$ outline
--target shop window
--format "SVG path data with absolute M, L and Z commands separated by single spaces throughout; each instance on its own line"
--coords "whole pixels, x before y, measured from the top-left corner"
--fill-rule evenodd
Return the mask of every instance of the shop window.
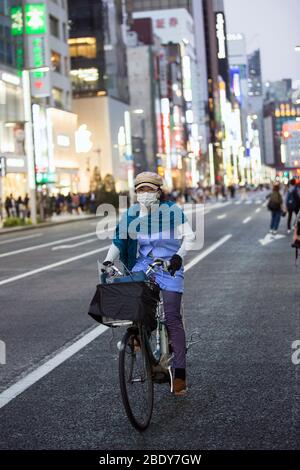
M 70 48 L 70 56 L 74 58 L 78 57 L 82 57 L 91 59 L 96 58 L 97 53 L 96 38 L 92 37 L 86 37 L 84 38 L 70 38 L 68 41 Z
M 53 71 L 61 73 L 61 55 L 54 51 L 51 51 L 51 61 L 52 69 Z
M 59 108 L 62 108 L 63 106 L 63 92 L 61 89 L 57 88 L 53 88 L 52 91 L 52 95 L 54 102 L 55 106 Z
M 91 68 L 87 69 L 79 69 L 70 71 L 71 76 L 73 91 L 83 91 L 96 90 L 98 86 L 99 72 L 97 68 Z
M 59 32 L 59 20 L 53 16 L 51 14 L 49 18 L 50 20 L 50 31 L 51 35 L 58 38 L 60 37 Z

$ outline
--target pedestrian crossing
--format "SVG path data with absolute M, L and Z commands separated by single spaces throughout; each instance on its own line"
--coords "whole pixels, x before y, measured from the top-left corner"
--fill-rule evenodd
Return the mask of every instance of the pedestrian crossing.
M 265 201 L 262 199 L 242 199 L 244 200 L 239 200 L 234 202 L 235 205 L 258 205 L 263 203 Z
M 259 207 L 260 205 L 264 205 L 265 201 L 265 199 L 261 198 L 251 198 L 247 199 L 245 198 L 236 200 L 225 200 L 222 202 L 206 202 L 204 205 L 204 213 L 207 214 L 211 213 L 211 211 L 225 209 L 225 207 L 232 206 L 242 206 L 244 205 L 249 207 L 250 209 L 253 205 L 255 207 Z

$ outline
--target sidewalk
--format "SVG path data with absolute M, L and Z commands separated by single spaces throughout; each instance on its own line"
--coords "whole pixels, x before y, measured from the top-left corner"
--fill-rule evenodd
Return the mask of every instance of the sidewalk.
M 51 219 L 46 222 L 40 223 L 36 225 L 20 226 L 9 228 L 2 228 L 0 225 L 0 235 L 12 233 L 38 229 L 46 227 L 56 226 L 57 225 L 87 220 L 96 218 L 96 215 L 92 214 L 70 215 L 61 215 L 59 216 L 55 215 L 51 217 Z

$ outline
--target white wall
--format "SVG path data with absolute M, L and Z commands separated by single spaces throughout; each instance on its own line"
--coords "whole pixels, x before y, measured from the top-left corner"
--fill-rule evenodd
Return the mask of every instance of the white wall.
M 91 132 L 91 136 L 92 146 L 89 152 L 79 154 L 81 165 L 81 170 L 82 180 L 87 186 L 88 176 L 86 173 L 87 161 L 88 159 L 91 172 L 95 166 L 99 167 L 102 178 L 107 174 L 112 174 L 116 181 L 118 190 L 125 190 L 127 187 L 127 171 L 125 163 L 119 156 L 118 137 L 119 130 L 121 126 L 125 126 L 124 119 L 124 112 L 129 110 L 128 106 L 114 99 L 106 97 L 90 97 L 86 98 L 73 99 L 73 110 L 78 116 L 78 127 L 82 125 L 87 125 L 87 130 Z M 89 188 L 80 187 L 80 191 L 87 191 Z

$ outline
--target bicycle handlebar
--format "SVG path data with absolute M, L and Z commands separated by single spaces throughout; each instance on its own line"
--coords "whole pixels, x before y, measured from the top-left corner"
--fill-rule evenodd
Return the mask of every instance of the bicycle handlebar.
M 110 272 L 114 275 L 123 275 L 123 274 L 114 264 L 110 264 L 112 265 L 106 266 L 100 270 L 103 272 L 101 273 Z
M 156 267 L 163 267 L 163 270 L 167 272 L 168 271 L 169 263 L 162 259 L 159 258 L 155 259 L 153 263 L 149 265 L 147 270 L 146 273 L 147 276 L 156 269 L 154 268 Z
M 156 258 L 148 267 L 145 274 L 148 276 L 154 271 L 156 267 L 162 267 L 165 272 L 168 272 L 169 262 L 159 258 Z M 104 272 L 110 273 L 113 275 L 117 275 L 121 276 L 124 274 L 113 264 L 101 268 L 102 273 L 106 273 Z

